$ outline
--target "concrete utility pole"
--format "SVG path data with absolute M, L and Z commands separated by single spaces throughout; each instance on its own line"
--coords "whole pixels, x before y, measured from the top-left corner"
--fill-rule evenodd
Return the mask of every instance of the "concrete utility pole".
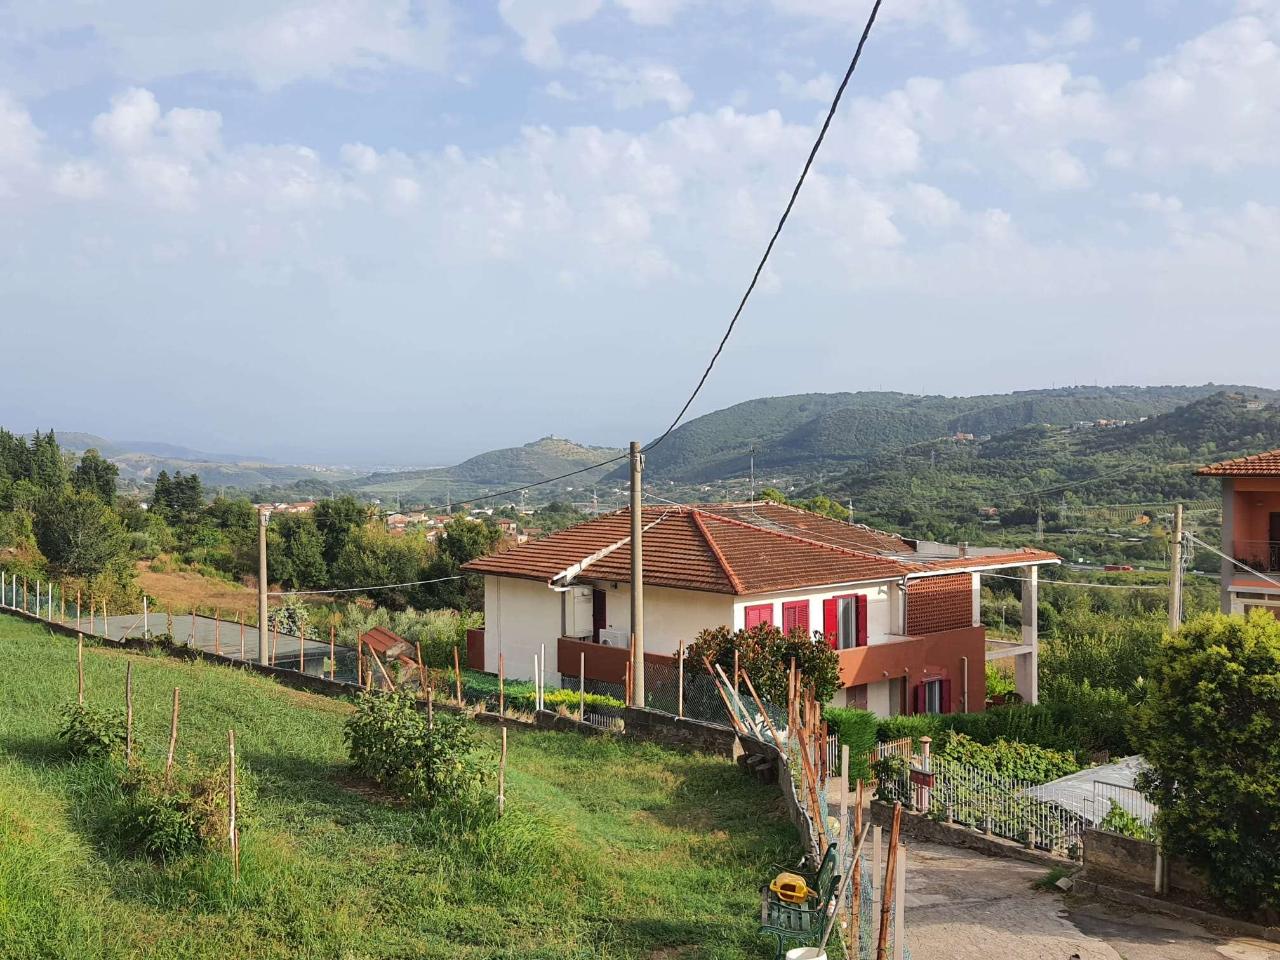
M 1175 631 L 1180 628 L 1182 617 L 1182 589 L 1183 581 L 1182 564 L 1183 508 L 1182 503 L 1175 504 L 1171 552 L 1169 615 L 1169 629 Z
M 642 547 L 642 481 L 643 457 L 640 444 L 634 441 L 630 445 L 631 513 L 631 622 L 632 706 L 643 708 L 645 704 L 645 673 L 643 627 L 643 570 Z
M 259 554 L 258 597 L 258 660 L 260 664 L 269 665 L 270 655 L 268 636 L 268 615 L 267 600 L 268 578 L 267 553 L 267 535 L 270 507 L 262 503 L 259 507 Z

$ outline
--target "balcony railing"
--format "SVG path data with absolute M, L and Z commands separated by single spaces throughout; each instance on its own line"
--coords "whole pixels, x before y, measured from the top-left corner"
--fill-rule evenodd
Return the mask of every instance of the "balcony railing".
M 1269 573 L 1280 571 L 1280 541 L 1268 540 L 1238 540 L 1233 543 L 1233 554 L 1235 560 L 1256 570 Z

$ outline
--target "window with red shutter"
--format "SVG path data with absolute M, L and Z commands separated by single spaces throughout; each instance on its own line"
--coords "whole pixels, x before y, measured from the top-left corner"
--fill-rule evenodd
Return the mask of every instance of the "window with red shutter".
M 784 634 L 789 635 L 795 630 L 807 634 L 809 630 L 809 610 L 810 602 L 806 600 L 783 602 L 782 607 L 782 630 Z
M 856 626 L 855 643 L 859 648 L 868 645 L 868 600 L 866 594 L 857 594 L 856 599 Z
M 823 626 L 824 636 L 829 646 L 834 650 L 839 649 L 839 626 L 838 622 L 839 610 L 839 600 L 833 597 L 823 600 Z
M 744 623 L 747 630 L 762 624 L 773 624 L 773 604 L 768 604 L 759 604 L 746 607 L 744 611 Z
M 941 706 L 940 713 L 949 715 L 952 711 L 952 681 L 948 679 L 941 680 Z

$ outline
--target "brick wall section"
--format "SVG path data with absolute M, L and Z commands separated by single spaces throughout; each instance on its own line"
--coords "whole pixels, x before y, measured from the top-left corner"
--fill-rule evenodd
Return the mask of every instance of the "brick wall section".
M 909 582 L 907 589 L 907 617 L 906 634 L 914 636 L 973 626 L 972 576 L 968 573 L 945 576 L 931 577 Z

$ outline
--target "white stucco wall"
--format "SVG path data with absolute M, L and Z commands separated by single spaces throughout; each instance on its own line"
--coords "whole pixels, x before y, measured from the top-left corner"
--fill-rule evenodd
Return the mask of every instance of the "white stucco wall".
M 544 582 L 509 577 L 485 576 L 485 665 L 491 671 L 496 671 L 499 652 L 504 654 L 506 676 L 515 679 L 532 678 L 534 656 L 546 645 L 548 687 L 558 683 L 558 639 L 561 635 L 561 594 L 548 588 Z M 701 630 L 729 623 L 734 613 L 731 596 L 655 587 L 645 588 L 645 647 L 647 653 L 675 655 L 680 641 L 691 642 Z M 606 592 L 606 628 L 630 635 L 630 584 L 595 584 Z M 590 620 L 591 608 L 589 594 L 585 604 L 577 604 L 577 618 Z
M 534 658 L 545 644 L 547 656 L 547 687 L 558 686 L 557 650 L 561 627 L 561 595 L 548 587 L 545 582 L 509 577 L 485 576 L 485 666 L 492 672 L 496 672 L 499 654 L 504 654 L 505 675 L 514 679 L 532 679 Z
M 773 624 L 782 627 L 782 603 L 798 600 L 808 600 L 810 631 L 823 631 L 823 601 L 831 597 L 861 594 L 867 595 L 868 645 L 887 642 L 891 633 L 897 629 L 897 618 L 894 607 L 898 602 L 899 587 L 895 581 L 873 584 L 863 584 L 767 594 L 758 596 L 734 598 L 733 629 L 742 629 L 745 625 L 745 611 L 747 607 L 765 603 L 773 604 Z
M 644 592 L 644 632 L 646 653 L 672 655 L 677 652 L 680 641 L 691 642 L 700 631 L 717 626 L 730 624 L 733 616 L 733 597 L 724 594 L 646 586 Z M 630 585 L 602 583 L 596 585 L 604 590 L 606 598 L 606 622 L 608 628 L 629 635 L 631 630 Z

